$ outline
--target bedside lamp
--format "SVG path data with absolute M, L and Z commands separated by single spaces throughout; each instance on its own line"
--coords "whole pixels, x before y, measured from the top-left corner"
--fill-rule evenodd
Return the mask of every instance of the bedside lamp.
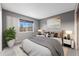
M 42 29 L 38 29 L 38 32 L 42 32 Z
M 42 29 L 38 29 L 38 35 L 42 35 L 43 31 Z
M 66 31 L 66 34 L 72 34 L 72 31 Z
M 72 31 L 66 31 L 67 38 L 70 39 L 72 34 Z

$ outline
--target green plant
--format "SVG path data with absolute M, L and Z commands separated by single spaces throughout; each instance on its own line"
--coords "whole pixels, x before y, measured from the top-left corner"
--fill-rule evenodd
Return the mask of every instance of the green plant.
M 16 32 L 14 27 L 11 27 L 9 28 L 4 31 L 4 37 L 7 42 L 13 39 L 15 39 Z

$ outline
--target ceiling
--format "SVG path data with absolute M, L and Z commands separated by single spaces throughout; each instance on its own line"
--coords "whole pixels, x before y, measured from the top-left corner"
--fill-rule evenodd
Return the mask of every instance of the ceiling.
M 66 12 L 76 9 L 75 8 L 76 3 L 2 3 L 2 8 L 7 10 L 10 11 L 14 12 L 27 16 L 38 19 L 41 19 L 52 16 Z

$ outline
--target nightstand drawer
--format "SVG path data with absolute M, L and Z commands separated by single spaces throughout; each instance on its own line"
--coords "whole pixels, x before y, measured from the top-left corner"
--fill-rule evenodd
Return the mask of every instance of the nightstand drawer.
M 71 40 L 67 40 L 65 39 L 63 40 L 65 44 L 71 45 Z

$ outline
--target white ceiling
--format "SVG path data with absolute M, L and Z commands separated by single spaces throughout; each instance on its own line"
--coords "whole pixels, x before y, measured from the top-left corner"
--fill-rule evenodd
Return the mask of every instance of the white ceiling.
M 75 9 L 75 5 L 77 4 L 74 3 L 2 3 L 2 8 L 6 9 L 7 10 L 21 14 L 27 16 L 38 19 L 40 19 L 52 16 L 66 12 L 71 11 L 69 10 L 74 10 Z

